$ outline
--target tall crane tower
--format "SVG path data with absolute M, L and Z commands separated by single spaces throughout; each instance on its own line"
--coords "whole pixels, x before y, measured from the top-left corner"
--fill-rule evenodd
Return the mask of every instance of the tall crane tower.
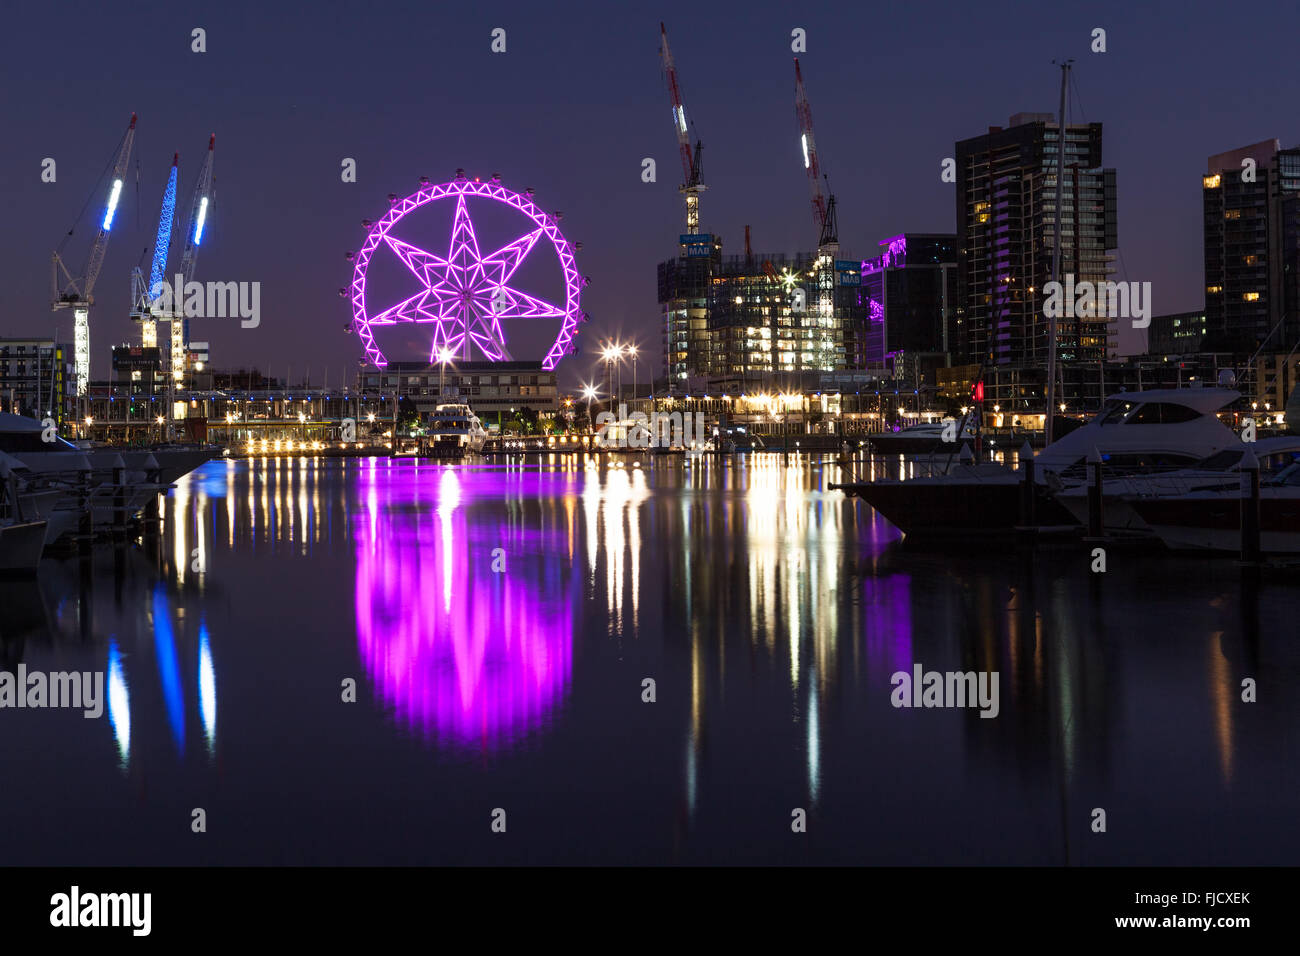
M 699 230 L 699 193 L 707 188 L 701 181 L 701 162 L 702 142 L 697 140 L 693 154 L 691 147 L 687 118 L 681 95 L 677 73 L 667 40 L 665 27 L 661 21 L 661 57 L 670 92 L 674 128 L 677 136 L 684 175 L 684 182 L 679 188 L 685 197 L 686 207 L 686 226 L 688 233 L 697 234 Z
M 102 266 L 108 240 L 123 188 L 125 175 L 135 135 L 137 115 L 132 112 L 128 128 L 119 146 L 113 168 L 110 188 L 104 215 L 84 267 L 77 275 L 67 268 L 63 250 L 76 228 L 75 222 L 52 256 L 52 310 L 72 308 L 74 316 L 74 354 L 77 397 L 82 397 L 86 393 L 90 372 L 89 314 L 94 302 L 93 290 Z
M 178 152 L 174 157 L 164 194 L 153 251 L 150 271 L 147 283 L 139 267 L 132 269 L 132 310 L 129 317 L 141 323 L 141 341 L 143 346 L 151 348 L 157 346 L 157 320 L 153 314 L 152 306 L 159 293 L 159 284 L 165 280 L 165 272 L 175 215 L 179 157 Z
M 834 195 L 827 196 L 822 183 L 826 178 L 821 170 L 815 143 L 811 110 L 802 76 L 798 58 L 794 59 L 796 85 L 796 118 L 800 134 L 800 143 L 803 161 L 809 180 L 814 221 L 819 233 L 818 251 L 827 250 L 833 254 L 838 249 L 837 224 Z

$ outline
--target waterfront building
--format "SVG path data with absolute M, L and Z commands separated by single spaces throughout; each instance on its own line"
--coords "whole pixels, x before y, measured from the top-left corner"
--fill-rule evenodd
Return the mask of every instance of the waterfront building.
M 1048 339 L 1043 288 L 1051 279 L 1057 223 L 1056 196 L 1059 125 L 1053 114 L 1023 113 L 1012 116 L 1007 128 L 990 127 L 987 133 L 956 143 L 957 260 L 962 310 L 957 319 L 959 363 L 1024 370 L 1015 377 L 1028 381 L 1048 363 Z M 1117 233 L 1115 169 L 1102 168 L 1102 123 L 1067 125 L 1061 225 L 1061 279 L 1072 273 L 1076 282 L 1106 282 L 1113 272 Z M 1062 317 L 1058 322 L 1058 358 L 1064 367 L 1074 363 L 1095 363 L 1117 356 L 1117 326 L 1113 316 Z
M 1282 149 L 1275 138 L 1209 157 L 1202 181 L 1206 309 L 1206 348 L 1236 352 L 1246 360 L 1262 345 L 1285 352 L 1300 341 L 1300 208 L 1300 148 Z
M 883 367 L 890 376 L 924 387 L 936 384 L 935 370 L 949 366 L 955 345 L 958 283 L 955 234 L 905 233 L 880 241 L 881 254 L 861 264 L 862 299 L 867 308 L 867 335 L 852 341 L 851 366 L 857 368 Z
M 1152 356 L 1173 355 L 1184 355 L 1200 351 L 1207 331 L 1207 312 L 1203 310 L 1170 314 L 1152 317 L 1148 333 L 1147 354 Z
M 75 417 L 75 365 L 71 345 L 44 338 L 0 338 L 0 408 L 7 412 L 41 418 L 50 415 L 60 427 Z
M 735 377 L 756 387 L 806 372 L 829 372 L 852 367 L 851 354 L 867 354 L 868 315 L 860 293 L 860 260 L 842 259 L 829 245 L 820 253 L 721 255 L 721 240 L 711 235 L 682 235 L 680 256 L 657 265 L 658 300 L 663 313 L 664 373 L 671 392 L 681 392 L 689 379 Z
M 387 393 L 410 399 L 421 414 L 432 413 L 439 402 L 445 400 L 467 401 L 481 420 L 497 424 L 517 410 L 527 409 L 539 415 L 553 415 L 558 408 L 557 372 L 543 369 L 540 362 L 516 361 L 448 362 L 445 368 L 425 362 L 390 362 L 384 369 L 366 368 L 358 374 L 357 389 L 364 394 Z

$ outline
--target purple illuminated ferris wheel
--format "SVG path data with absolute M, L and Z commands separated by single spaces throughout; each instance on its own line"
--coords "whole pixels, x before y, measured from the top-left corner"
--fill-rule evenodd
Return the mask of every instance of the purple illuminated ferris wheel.
M 576 271 L 575 247 L 558 231 L 557 216 L 542 211 L 533 202 L 531 189 L 522 194 L 504 188 L 496 175 L 488 182 L 471 181 L 458 169 L 455 180 L 435 185 L 422 178 L 420 190 L 403 199 L 390 195 L 391 211 L 377 222 L 367 222 L 368 237 L 355 258 L 351 292 L 353 327 L 361 338 L 368 362 L 382 369 L 388 362 L 374 338 L 374 327 L 412 323 L 433 325 L 430 363 L 456 358 L 469 360 L 475 350 L 491 361 L 511 360 L 501 322 L 510 318 L 558 321 L 560 329 L 541 366 L 550 371 L 572 350 L 578 323 L 586 318 L 579 305 L 580 291 L 587 281 Z M 416 294 L 376 313 L 369 310 L 366 298 L 366 273 L 373 256 L 383 244 L 415 275 L 422 287 Z M 411 212 L 442 199 L 456 203 L 448 246 L 433 253 L 391 236 L 392 229 Z M 479 249 L 468 200 L 488 200 L 512 208 L 530 220 L 533 227 L 502 247 L 484 254 Z M 557 257 L 564 279 L 564 302 L 554 303 L 530 294 L 514 284 L 515 273 L 543 238 Z

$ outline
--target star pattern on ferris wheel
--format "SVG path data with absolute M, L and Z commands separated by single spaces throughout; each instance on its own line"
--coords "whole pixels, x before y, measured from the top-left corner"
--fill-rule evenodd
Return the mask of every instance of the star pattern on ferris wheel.
M 539 226 L 490 253 L 482 255 L 464 194 L 457 197 L 448 251 L 443 257 L 386 234 L 383 240 L 422 285 L 422 290 L 369 319 L 371 325 L 392 325 L 400 323 L 436 323 L 429 361 L 435 363 L 444 352 L 469 358 L 471 342 L 489 359 L 510 360 L 500 322 L 509 319 L 565 319 L 565 309 L 511 286 L 511 279 L 545 232 Z

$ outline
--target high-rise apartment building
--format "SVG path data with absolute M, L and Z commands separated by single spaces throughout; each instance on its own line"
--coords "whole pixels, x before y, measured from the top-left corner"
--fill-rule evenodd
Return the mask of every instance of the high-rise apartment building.
M 1266 351 L 1286 351 L 1300 339 L 1300 189 L 1300 148 L 1282 149 L 1275 138 L 1209 157 L 1202 181 L 1206 311 L 1206 349 L 1234 353 L 1247 358 L 1263 343 Z
M 1056 196 L 1059 129 L 1053 114 L 1015 114 L 1006 128 L 991 127 L 986 134 L 956 143 L 957 256 L 962 305 L 957 321 L 959 352 L 968 364 L 992 367 L 1046 368 L 1048 353 L 1048 325 L 1043 309 L 1043 287 L 1051 280 L 1057 224 Z M 1115 170 L 1102 168 L 1102 123 L 1066 126 L 1061 229 L 1061 282 L 1071 273 L 1075 282 L 1105 282 L 1112 273 L 1117 237 Z M 1058 360 L 1067 365 L 1076 362 L 1096 363 L 1118 353 L 1116 318 L 1104 315 L 1062 316 L 1058 321 Z

